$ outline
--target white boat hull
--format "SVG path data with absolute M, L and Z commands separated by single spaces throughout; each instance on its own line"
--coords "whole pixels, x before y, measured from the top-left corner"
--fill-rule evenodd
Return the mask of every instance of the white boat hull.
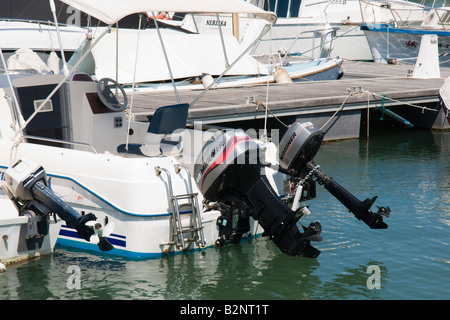
M 15 51 L 22 48 L 27 48 L 36 51 L 45 51 L 43 52 L 54 51 L 59 52 L 60 47 L 55 26 L 42 23 L 22 21 L 16 21 L 4 20 L 0 22 L 0 37 L 2 40 L 2 50 L 7 51 Z M 86 38 L 87 30 L 80 27 L 72 26 L 60 26 L 61 37 L 63 40 L 63 48 L 65 52 L 72 53 L 76 51 Z
M 24 236 L 28 225 L 28 218 L 24 216 L 20 216 L 17 210 L 11 201 L 4 196 L 0 196 L 0 261 L 2 264 L 6 265 L 31 259 L 52 253 L 55 246 L 60 228 L 60 223 L 56 223 L 51 220 L 49 234 L 42 239 L 38 241 L 34 239 L 26 241 Z M 2 175 L 3 167 L 0 170 L 0 176 Z M 0 188 L 0 195 L 2 195 L 2 192 Z
M 396 28 L 390 28 L 377 24 L 371 25 L 367 24 L 362 27 L 367 38 L 375 62 L 380 63 L 386 63 L 391 59 L 395 59 L 402 64 L 415 65 L 421 43 L 422 35 L 429 34 L 438 34 L 438 41 L 439 63 L 441 67 L 450 67 L 450 32 L 444 31 L 436 31 L 420 29 Z
M 137 259 L 157 258 L 167 254 L 181 253 L 187 251 L 170 244 L 171 226 L 171 216 L 167 190 L 167 177 L 155 175 L 154 166 L 163 167 L 170 171 L 175 195 L 186 193 L 185 180 L 174 172 L 174 159 L 170 157 L 153 157 L 129 158 L 108 153 L 98 154 L 82 151 L 58 148 L 34 144 L 23 143 L 19 146 L 17 155 L 19 158 L 24 156 L 31 157 L 45 168 L 51 188 L 63 201 L 82 214 L 92 213 L 97 217 L 97 221 L 103 223 L 106 219 L 115 226 L 113 232 L 107 238 L 114 247 L 108 254 Z M 188 250 L 197 250 L 213 246 L 218 238 L 218 227 L 216 222 L 221 212 L 213 210 L 201 213 L 205 242 L 205 247 L 192 243 Z M 63 221 L 58 237 L 57 244 L 96 252 L 100 252 L 97 245 L 86 241 L 78 236 L 76 230 L 66 227 Z M 244 237 L 260 235 L 263 231 L 251 218 L 251 229 Z M 7 153 L 2 152 L 0 171 L 5 171 L 7 167 Z M 181 208 L 182 221 L 190 218 L 190 210 Z M 2 141 L 0 145 L 0 150 L 10 149 L 12 144 Z M 199 204 L 203 198 L 199 193 Z

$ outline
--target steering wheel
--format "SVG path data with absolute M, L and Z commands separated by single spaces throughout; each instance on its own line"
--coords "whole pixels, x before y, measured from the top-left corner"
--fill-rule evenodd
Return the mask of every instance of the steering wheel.
M 97 92 L 100 99 L 104 105 L 113 111 L 123 111 L 128 104 L 128 99 L 123 87 L 114 80 L 109 78 L 103 78 L 98 81 L 97 88 Z M 123 103 L 120 103 L 115 94 L 111 90 L 108 84 L 112 82 L 121 92 L 123 96 Z

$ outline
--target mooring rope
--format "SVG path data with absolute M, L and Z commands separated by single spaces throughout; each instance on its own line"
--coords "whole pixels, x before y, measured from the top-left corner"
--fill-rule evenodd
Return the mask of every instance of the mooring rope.
M 289 125 L 288 125 L 279 119 L 263 102 L 256 100 L 255 100 L 251 102 L 255 104 L 256 104 L 256 110 L 258 110 L 259 106 L 265 107 L 264 108 L 266 112 L 268 111 L 278 122 L 284 126 L 284 127 L 289 128 Z M 267 118 L 266 116 L 265 118 Z
M 371 95 L 379 97 L 383 99 L 389 100 L 398 103 L 402 103 L 400 104 L 406 105 L 417 108 L 422 109 L 422 113 L 426 110 L 431 111 L 438 112 L 439 110 L 434 109 L 423 106 L 413 104 L 398 100 L 387 97 L 386 97 L 384 93 L 383 94 L 383 95 L 372 92 L 367 91 L 364 93 Z

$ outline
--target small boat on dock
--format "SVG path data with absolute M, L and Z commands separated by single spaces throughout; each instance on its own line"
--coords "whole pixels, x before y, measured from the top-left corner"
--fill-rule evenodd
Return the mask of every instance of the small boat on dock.
M 317 57 L 303 59 L 288 63 L 281 57 L 272 57 L 271 62 L 267 59 L 252 56 L 248 52 L 252 47 L 244 48 L 233 35 L 190 33 L 185 31 L 162 27 L 157 29 L 153 27 L 144 29 L 119 28 L 105 34 L 88 56 L 78 67 L 78 72 L 84 72 L 97 79 L 106 78 L 111 78 L 124 85 L 126 90 L 147 91 L 160 90 L 174 90 L 170 79 L 173 77 L 177 90 L 202 90 L 213 80 L 220 77 L 214 84 L 214 88 L 223 88 L 280 82 L 274 74 L 277 67 L 285 70 L 290 78 L 287 82 L 335 80 L 341 78 L 343 74 L 343 59 L 330 57 L 324 50 L 317 50 Z M 90 45 L 92 40 L 84 43 L 67 63 L 74 65 Z M 165 50 L 161 50 L 160 35 L 164 40 L 163 45 Z M 106 28 L 95 28 L 96 32 L 99 33 Z M 221 75 L 225 68 L 227 73 Z M 264 35 L 263 29 L 259 37 Z M 171 69 L 168 73 L 168 63 Z

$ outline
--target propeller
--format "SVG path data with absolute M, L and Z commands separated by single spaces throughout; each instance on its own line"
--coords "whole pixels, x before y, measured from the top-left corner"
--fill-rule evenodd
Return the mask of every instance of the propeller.
M 89 241 L 94 244 L 97 244 L 101 251 L 109 251 L 115 248 L 107 239 L 107 235 L 108 237 L 113 231 L 115 226 L 114 223 L 109 221 L 107 216 L 103 225 L 99 222 L 93 220 L 86 222 L 86 225 L 92 227 L 95 233 L 91 235 Z
M 321 224 L 320 223 L 316 221 L 317 222 L 312 223 L 307 227 L 306 227 L 302 225 L 304 232 L 303 236 L 305 240 L 319 242 L 323 240 L 322 236 L 320 234 L 322 230 Z
M 380 215 L 385 217 L 388 218 L 390 216 L 391 210 L 389 206 L 385 208 L 386 207 L 382 207 L 376 206 L 378 207 L 378 210 L 377 214 L 381 214 Z

